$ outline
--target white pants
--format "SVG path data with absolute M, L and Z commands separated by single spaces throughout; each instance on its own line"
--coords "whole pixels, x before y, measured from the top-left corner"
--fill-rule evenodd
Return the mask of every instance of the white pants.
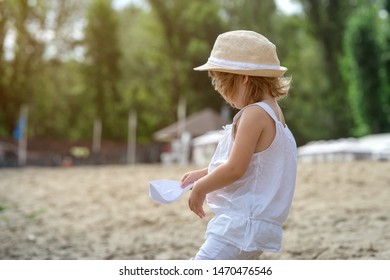
M 200 248 L 193 260 L 251 260 L 255 259 L 260 256 L 264 252 L 260 251 L 253 251 L 249 252 L 247 251 L 243 251 L 239 248 L 235 247 L 235 246 L 222 240 L 216 236 L 212 235 L 209 235 L 204 244 Z

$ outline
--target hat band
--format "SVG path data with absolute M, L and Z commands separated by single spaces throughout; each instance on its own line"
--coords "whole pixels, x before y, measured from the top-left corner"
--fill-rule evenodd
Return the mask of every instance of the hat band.
M 209 56 L 211 57 L 208 58 L 208 62 L 216 66 L 226 68 L 240 70 L 250 70 L 265 69 L 280 70 L 280 65 L 276 65 L 258 64 L 243 62 L 239 62 L 222 59 L 217 58 Z

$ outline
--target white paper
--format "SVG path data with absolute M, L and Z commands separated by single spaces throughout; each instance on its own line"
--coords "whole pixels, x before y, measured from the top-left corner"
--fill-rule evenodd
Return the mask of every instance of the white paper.
M 166 204 L 173 202 L 177 200 L 182 196 L 189 190 L 192 188 L 193 184 L 189 184 L 185 189 L 181 188 L 181 182 L 172 180 L 155 180 L 149 182 L 149 194 L 150 198 L 159 203 Z

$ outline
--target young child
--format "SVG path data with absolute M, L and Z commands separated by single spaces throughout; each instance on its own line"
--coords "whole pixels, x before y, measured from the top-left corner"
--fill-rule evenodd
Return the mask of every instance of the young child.
M 267 38 L 255 32 L 240 30 L 224 33 L 218 36 L 207 63 L 193 70 L 208 71 L 214 87 L 224 98 L 229 103 L 240 110 L 234 118 L 232 124 L 225 127 L 225 134 L 219 143 L 208 168 L 188 172 L 182 176 L 182 188 L 195 181 L 188 203 L 191 210 L 201 218 L 205 217 L 203 206 L 206 197 L 209 208 L 216 214 L 207 226 L 205 243 L 201 247 L 194 259 L 255 259 L 265 251 L 272 252 L 280 251 L 282 236 L 282 225 L 286 219 L 290 210 L 295 186 L 297 167 L 297 152 L 295 140 L 287 126 L 277 100 L 287 95 L 291 79 L 282 77 L 287 68 L 280 66 L 275 47 Z

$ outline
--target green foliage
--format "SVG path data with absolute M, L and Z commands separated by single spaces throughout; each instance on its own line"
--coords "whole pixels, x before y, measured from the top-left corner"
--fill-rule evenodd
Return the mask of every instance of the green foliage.
M 108 138 L 122 138 L 127 134 L 121 134 L 122 130 L 119 130 L 112 124 L 126 116 L 120 107 L 122 99 L 119 89 L 119 85 L 121 77 L 119 62 L 121 55 L 118 37 L 118 19 L 116 14 L 111 5 L 111 1 L 105 0 L 93 0 L 89 8 L 87 16 L 87 24 L 85 38 L 86 53 L 85 76 L 85 81 L 88 88 L 86 94 L 91 96 L 93 106 L 95 110 L 96 117 L 102 120 L 102 129 L 103 137 Z
M 175 121 L 177 117 L 177 107 L 181 97 L 185 97 L 189 105 L 187 112 L 191 114 L 206 106 L 219 110 L 223 101 L 213 90 L 205 73 L 194 73 L 192 68 L 203 63 L 207 58 L 217 35 L 222 32 L 222 23 L 218 16 L 217 2 L 204 0 L 187 2 L 178 0 L 160 1 L 150 0 L 151 12 L 150 16 L 156 20 L 149 23 L 148 28 L 150 34 L 149 41 L 152 45 L 147 49 L 148 53 L 143 59 L 148 58 L 147 65 L 150 69 L 146 75 L 154 78 L 145 84 L 145 76 L 142 80 L 144 85 L 142 88 L 149 92 L 154 97 L 149 99 L 149 109 L 159 115 L 155 128 L 161 128 Z
M 348 95 L 352 110 L 354 125 L 352 132 L 355 136 L 360 136 L 372 133 L 388 132 L 390 129 L 390 102 L 389 81 L 385 66 L 383 55 L 386 49 L 385 38 L 380 29 L 380 20 L 378 16 L 378 8 L 374 5 L 369 6 L 371 7 L 358 10 L 349 20 L 346 34 L 344 38 L 344 47 L 345 55 L 343 63 L 344 76 L 348 84 Z
M 206 73 L 195 72 L 191 68 L 204 64 L 217 36 L 224 31 L 235 29 L 252 29 L 265 35 L 276 44 L 281 64 L 289 68 L 287 75 L 293 77 L 293 85 L 289 96 L 282 103 L 289 126 L 293 130 L 299 144 L 316 139 L 331 138 L 375 132 L 389 131 L 389 92 L 390 52 L 386 46 L 390 43 L 389 18 L 379 19 L 365 0 L 300 0 L 304 13 L 296 15 L 285 15 L 276 9 L 275 1 L 225 0 L 201 0 L 193 1 L 171 0 L 144 0 L 142 6 L 131 5 L 121 10 L 113 10 L 111 0 L 82 0 L 78 1 L 56 0 L 3 0 L 0 4 L 0 137 L 11 137 L 22 104 L 30 105 L 29 134 L 33 138 L 91 139 L 93 119 L 100 118 L 103 124 L 103 139 L 125 140 L 127 136 L 127 121 L 129 112 L 136 111 L 138 116 L 138 143 L 151 143 L 155 131 L 176 121 L 178 101 L 185 96 L 188 106 L 187 113 L 191 114 L 205 107 L 220 110 L 225 101 L 213 90 Z M 11 58 L 5 56 L 5 40 L 14 37 L 14 47 Z M 390 1 L 382 0 L 388 10 Z M 361 6 L 367 11 L 359 11 Z
M 6 75 L 6 64 L 4 59 L 0 59 L 0 138 L 6 136 L 6 130 L 5 126 L 7 115 L 5 111 L 5 105 L 7 98 L 5 73 Z M 4 2 L 0 2 L 0 38 L 5 38 L 6 33 L 7 13 L 6 6 Z M 4 58 L 4 40 L 0 40 L 0 58 Z
M 300 0 L 303 6 L 304 11 L 309 21 L 307 28 L 319 44 L 319 54 L 323 56 L 322 60 L 325 78 L 328 82 L 327 94 L 322 106 L 327 113 L 326 119 L 328 123 L 327 130 L 328 138 L 335 138 L 348 136 L 351 123 L 351 116 L 347 100 L 347 85 L 341 77 L 340 60 L 343 56 L 342 51 L 343 38 L 346 26 L 346 22 L 350 14 L 355 10 L 358 5 L 359 1 L 339 0 Z
M 3 204 L 0 204 L 0 212 L 2 212 L 6 210 L 7 208 L 7 206 Z
M 2 42 L 2 60 L 0 64 L 1 79 L 0 86 L 0 120 L 7 131 L 6 136 L 11 135 L 19 113 L 19 108 L 22 103 L 32 103 L 38 95 L 39 85 L 35 82 L 39 77 L 39 73 L 42 69 L 42 58 L 44 51 L 44 46 L 39 40 L 34 32 L 42 26 L 45 10 L 42 1 L 37 1 L 33 10 L 28 0 L 18 1 L 9 0 L 0 3 L 2 7 L 0 24 L 1 34 L 6 34 L 11 30 L 18 31 L 15 35 L 13 55 L 14 57 L 12 61 L 8 61 L 4 59 L 5 54 L 4 51 L 5 36 Z
M 181 95 L 190 98 L 194 93 L 190 79 L 195 75 L 192 70 L 196 63 L 203 63 L 207 57 L 214 41 L 217 35 L 222 32 L 222 23 L 218 17 L 218 9 L 215 1 L 208 1 L 204 0 L 187 2 L 178 0 L 161 1 L 155 0 L 148 0 L 160 26 L 159 33 L 154 35 L 158 37 L 161 33 L 160 39 L 159 50 L 163 50 L 161 57 L 163 64 L 160 64 L 160 70 L 164 69 L 162 75 L 162 82 L 168 86 L 168 94 L 172 105 L 177 106 Z M 174 109 L 173 115 L 177 114 Z M 203 81 L 202 86 L 206 85 Z M 199 85 L 196 90 L 200 89 Z M 210 88 L 209 83 L 206 84 Z M 192 101 L 197 102 L 193 98 Z
M 325 107 L 328 98 L 329 80 L 325 78 L 326 74 L 323 64 L 323 55 L 317 50 L 321 49 L 319 43 L 305 31 L 305 19 L 301 16 L 291 16 L 281 21 L 281 29 L 278 33 L 280 37 L 278 47 L 279 56 L 282 64 L 288 67 L 286 75 L 292 77 L 292 87 L 289 95 L 286 99 L 282 100 L 282 107 L 284 108 L 285 116 L 299 144 L 305 143 L 309 140 L 318 140 L 330 137 L 330 127 L 333 126 L 331 113 Z
M 255 31 L 265 35 L 267 37 L 272 41 L 275 41 L 274 38 L 277 34 L 276 30 L 277 26 L 278 15 L 276 12 L 276 5 L 274 1 L 263 1 L 241 0 L 232 1 L 228 0 L 220 0 L 222 10 L 228 24 L 228 29 L 246 29 Z

